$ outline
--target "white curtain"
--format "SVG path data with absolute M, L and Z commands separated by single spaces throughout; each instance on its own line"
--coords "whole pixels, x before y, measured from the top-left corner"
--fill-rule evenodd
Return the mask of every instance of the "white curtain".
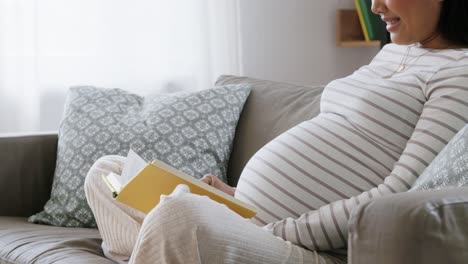
M 184 90 L 198 90 L 210 88 L 219 74 L 241 74 L 238 17 L 238 0 L 19 0 L 0 0 L 0 133 L 31 132 L 57 130 L 63 109 L 63 105 L 68 88 L 75 85 L 92 85 L 111 88 L 118 87 L 143 95 L 152 92 L 170 92 Z

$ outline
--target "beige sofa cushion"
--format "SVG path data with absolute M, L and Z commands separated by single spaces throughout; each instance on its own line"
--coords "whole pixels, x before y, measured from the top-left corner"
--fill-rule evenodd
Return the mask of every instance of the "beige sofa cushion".
M 86 263 L 107 264 L 114 263 L 104 257 L 100 246 L 102 241 L 97 229 L 71 228 L 56 227 L 32 224 L 27 222 L 27 218 L 9 217 L 0 217 L 0 264 L 19 263 L 62 263 L 66 264 L 75 263 Z
M 228 75 L 217 78 L 216 85 L 221 85 L 247 83 L 251 85 L 252 90 L 244 108 L 238 123 L 228 168 L 228 181 L 231 186 L 235 186 L 242 171 L 249 159 L 262 147 L 267 143 L 290 128 L 306 120 L 308 120 L 318 115 L 320 108 L 320 99 L 324 86 L 307 86 L 256 79 L 247 77 L 227 76 Z

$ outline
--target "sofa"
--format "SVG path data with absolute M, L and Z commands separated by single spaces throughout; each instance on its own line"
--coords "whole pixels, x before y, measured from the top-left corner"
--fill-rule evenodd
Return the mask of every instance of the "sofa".
M 68 228 L 33 224 L 27 222 L 27 217 L 41 210 L 50 196 L 57 152 L 58 134 L 43 134 L 7 136 L 0 137 L 0 263 L 113 263 L 104 257 L 100 245 L 102 241 L 97 229 L 85 228 Z M 373 200 L 360 205 L 353 213 L 349 223 L 348 263 L 468 263 L 468 188 L 454 188 L 434 191 L 403 193 Z M 323 86 L 312 87 L 232 76 L 223 76 L 217 80 L 217 85 L 242 83 L 251 83 L 252 91 L 245 105 L 238 124 L 228 168 L 228 184 L 235 186 L 244 166 L 252 155 L 265 144 L 291 127 L 318 114 L 320 96 Z

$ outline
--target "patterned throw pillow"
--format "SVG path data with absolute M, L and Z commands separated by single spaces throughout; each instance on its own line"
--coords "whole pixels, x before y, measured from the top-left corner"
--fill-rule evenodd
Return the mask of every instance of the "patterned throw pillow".
M 215 88 L 191 93 L 159 94 L 143 97 L 118 89 L 106 89 L 86 86 L 71 88 L 66 102 L 64 115 L 60 128 L 57 155 L 57 163 L 50 200 L 46 204 L 43 211 L 29 218 L 30 222 L 70 227 L 96 227 L 95 220 L 85 198 L 83 183 L 89 169 L 96 160 L 105 155 L 126 155 L 131 148 L 147 161 L 158 159 L 171 165 L 198 179 L 206 174 L 214 174 L 226 182 L 226 170 L 237 123 L 244 104 L 250 92 L 250 86 L 246 84 L 217 86 Z
M 447 187 L 455 187 L 468 186 L 468 125 L 464 126 L 445 147 L 418 178 L 410 190 L 411 191 L 435 190 Z

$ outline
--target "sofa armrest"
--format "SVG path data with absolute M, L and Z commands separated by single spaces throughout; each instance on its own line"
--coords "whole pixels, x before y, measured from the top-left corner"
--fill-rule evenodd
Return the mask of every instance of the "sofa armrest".
M 50 192 L 55 168 L 57 141 L 58 137 L 54 134 L 48 134 L 45 135 L 9 136 L 0 137 L 0 216 L 28 216 L 41 210 L 47 200 L 50 196 Z
M 462 187 L 433 191 L 401 193 L 373 200 L 362 204 L 354 211 L 349 222 L 349 238 L 348 242 L 349 258 L 349 263 L 372 264 L 376 263 L 383 264 L 397 263 L 402 264 L 423 263 L 427 264 L 438 263 L 468 263 L 468 188 Z

